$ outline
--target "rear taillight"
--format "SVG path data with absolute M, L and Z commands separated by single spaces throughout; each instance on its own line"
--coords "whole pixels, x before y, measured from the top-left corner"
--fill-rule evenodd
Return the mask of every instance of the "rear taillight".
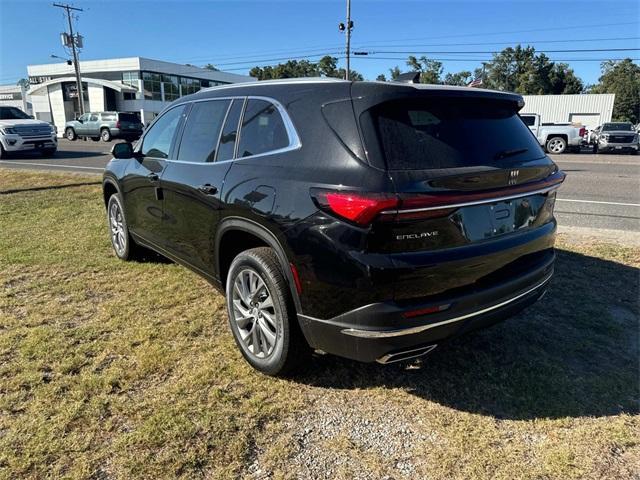
M 117 128 L 121 128 L 121 126 L 120 121 L 117 121 L 115 127 Z
M 393 194 L 358 192 L 335 191 L 316 189 L 312 189 L 311 194 L 318 206 L 323 210 L 328 211 L 361 226 L 365 226 L 372 222 L 375 217 L 385 210 L 397 208 L 399 201 L 398 197 Z
M 579 131 L 579 135 L 580 137 L 584 137 L 586 134 L 586 129 L 585 127 L 581 127 Z

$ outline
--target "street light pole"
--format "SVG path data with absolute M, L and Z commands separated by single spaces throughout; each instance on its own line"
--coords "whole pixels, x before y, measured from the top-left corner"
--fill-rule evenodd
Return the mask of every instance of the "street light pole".
M 72 52 L 74 68 L 75 70 L 76 82 L 79 104 L 80 113 L 81 115 L 85 113 L 84 104 L 84 99 L 83 90 L 80 72 L 80 68 L 77 49 L 76 48 L 76 37 L 74 36 L 71 17 L 71 11 L 83 11 L 82 9 L 71 6 L 67 4 L 61 4 L 53 3 L 53 7 L 63 8 L 66 12 L 68 21 Z

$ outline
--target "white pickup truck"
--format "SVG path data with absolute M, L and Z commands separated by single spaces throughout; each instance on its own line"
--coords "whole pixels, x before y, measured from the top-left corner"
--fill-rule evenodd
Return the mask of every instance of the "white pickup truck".
M 585 143 L 584 137 L 587 131 L 583 125 L 575 126 L 571 124 L 545 124 L 541 123 L 541 117 L 537 114 L 519 114 L 524 122 L 532 131 L 538 140 L 539 144 L 549 153 L 560 154 L 568 150 L 578 150 L 581 145 Z
M 57 137 L 55 129 L 52 125 L 46 122 L 32 119 L 31 117 L 17 108 L 8 106 L 0 106 L 0 158 L 5 157 L 12 152 L 35 151 L 46 157 L 53 156 L 57 150 Z

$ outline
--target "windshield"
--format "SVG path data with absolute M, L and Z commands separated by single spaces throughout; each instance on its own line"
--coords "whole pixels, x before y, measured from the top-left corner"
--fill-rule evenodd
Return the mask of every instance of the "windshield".
M 18 109 L 14 107 L 0 107 L 0 120 L 23 119 L 30 119 L 31 117 L 25 113 Z
M 501 166 L 540 158 L 545 155 L 534 136 L 516 112 L 515 105 L 509 102 L 480 99 L 451 99 L 436 98 L 420 100 L 402 100 L 383 103 L 364 113 L 361 120 L 368 149 L 380 150 L 386 161 L 388 170 L 442 169 L 475 166 Z
M 602 131 L 633 131 L 633 125 L 629 123 L 608 123 L 603 125 Z

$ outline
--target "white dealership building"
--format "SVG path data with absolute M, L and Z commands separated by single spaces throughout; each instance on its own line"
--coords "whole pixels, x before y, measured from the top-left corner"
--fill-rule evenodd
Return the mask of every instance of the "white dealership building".
M 118 111 L 139 112 L 142 122 L 147 124 L 168 104 L 184 95 L 191 94 L 203 88 L 231 83 L 251 81 L 251 77 L 179 64 L 139 57 L 102 60 L 80 61 L 81 78 L 83 86 L 85 112 Z M 32 108 L 30 112 L 34 117 L 55 124 L 61 134 L 64 130 L 65 122 L 76 118 L 80 113 L 74 68 L 66 63 L 54 63 L 27 66 L 28 77 L 30 85 L 29 98 Z

